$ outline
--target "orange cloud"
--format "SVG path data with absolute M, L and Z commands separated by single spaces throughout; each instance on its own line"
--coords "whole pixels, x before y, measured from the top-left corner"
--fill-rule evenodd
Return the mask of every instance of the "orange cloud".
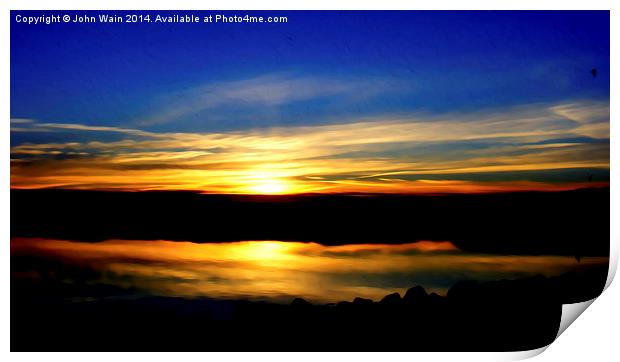
M 609 169 L 609 104 L 580 102 L 555 105 L 535 105 L 492 113 L 364 120 L 351 123 L 257 129 L 223 133 L 160 133 L 129 128 L 72 124 L 40 123 L 16 119 L 15 124 L 30 131 L 60 132 L 73 131 L 65 143 L 22 143 L 11 148 L 11 188 L 63 187 L 68 188 L 138 190 L 163 189 L 231 193 L 372 192 L 487 192 L 521 190 L 556 190 L 608 184 L 603 180 L 587 183 L 587 170 L 579 181 L 552 182 L 528 179 L 473 181 L 474 177 L 460 180 L 461 175 L 484 175 L 513 172 L 579 169 Z M 114 133 L 123 138 L 114 140 L 80 141 L 75 132 Z

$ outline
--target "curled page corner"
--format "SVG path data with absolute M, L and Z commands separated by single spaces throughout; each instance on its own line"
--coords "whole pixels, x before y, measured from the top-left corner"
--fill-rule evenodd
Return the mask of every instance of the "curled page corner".
M 512 352 L 504 353 L 501 360 L 506 361 L 520 361 L 532 358 L 537 356 L 543 353 L 550 345 L 545 346 L 530 350 Z
M 608 274 L 605 286 L 603 291 L 607 289 L 613 281 L 618 265 L 618 257 L 620 253 L 618 249 L 618 243 L 611 242 L 609 262 L 608 265 Z
M 562 305 L 562 311 L 559 329 L 555 339 L 557 340 L 564 331 L 588 308 L 589 308 L 598 297 L 582 302 Z M 612 242 L 608 270 L 608 274 L 605 286 L 604 287 L 599 296 L 607 289 L 613 280 L 616 272 L 618 263 L 618 251 Z M 538 349 L 526 351 L 518 357 L 524 359 L 530 358 L 542 353 L 550 346 L 548 345 Z
M 561 334 L 591 305 L 597 298 L 593 298 L 593 299 L 583 302 L 562 305 L 562 314 L 559 329 L 554 341 L 558 339 Z M 525 360 L 542 354 L 551 344 L 539 348 L 525 351 L 515 352 L 505 356 L 504 360 L 508 361 Z
M 556 339 L 589 307 L 597 298 L 592 299 L 587 301 L 577 303 L 569 304 L 563 304 L 560 325 Z

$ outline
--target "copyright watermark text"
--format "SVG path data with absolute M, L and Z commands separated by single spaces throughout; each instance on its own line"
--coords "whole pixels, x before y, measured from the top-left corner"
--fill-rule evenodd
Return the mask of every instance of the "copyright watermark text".
M 123 14 L 115 13 L 110 14 L 100 13 L 95 14 L 86 12 L 82 13 L 40 15 L 34 16 L 28 15 L 16 14 L 14 18 L 15 22 L 33 25 L 48 25 L 58 23 L 102 23 L 107 24 L 130 23 L 160 24 L 189 23 L 209 23 L 213 24 L 236 23 L 288 23 L 289 20 L 287 16 L 268 16 L 244 14 L 235 14 L 233 15 L 221 13 L 215 14 L 202 14 L 190 13 L 180 14 L 148 13 L 144 12 Z

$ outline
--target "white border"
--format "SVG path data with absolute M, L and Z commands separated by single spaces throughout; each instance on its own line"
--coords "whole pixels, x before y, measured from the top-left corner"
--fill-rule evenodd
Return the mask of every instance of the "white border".
M 20 361 L 25 360 L 80 361 L 106 361 L 110 358 L 128 360 L 136 357 L 167 361 L 173 355 L 148 353 L 138 355 L 121 353 L 107 354 L 64 353 L 43 355 L 30 353 L 8 354 L 10 348 L 9 267 L 9 251 L 10 200 L 9 188 L 10 172 L 9 89 L 10 71 L 9 44 L 10 10 L 59 10 L 63 9 L 80 10 L 128 10 L 132 9 L 151 10 L 337 10 L 440 10 L 444 9 L 465 10 L 611 10 L 611 64 L 620 64 L 618 56 L 619 18 L 616 12 L 620 3 L 608 0 L 464 0 L 404 1 L 392 0 L 370 1 L 365 0 L 345 2 L 341 0 L 287 1 L 269 0 L 260 2 L 247 0 L 223 0 L 201 1 L 179 0 L 168 2 L 161 0 L 111 0 L 99 2 L 80 0 L 12 0 L 0 2 L 0 35 L 3 50 L 0 54 L 2 85 L 0 95 L 4 120 L 0 134 L 0 143 L 5 151 L 4 157 L 0 158 L 0 228 L 3 232 L 4 252 L 0 254 L 2 271 L 1 284 L 2 295 L 1 302 L 0 326 L 2 353 L 12 360 Z M 614 284 L 577 323 L 550 346 L 550 351 L 539 357 L 551 361 L 581 361 L 592 356 L 598 356 L 597 360 L 613 360 L 617 355 L 616 343 L 619 319 L 617 308 L 620 294 L 618 286 Z M 312 361 L 319 359 L 339 360 L 346 359 L 368 361 L 386 358 L 418 358 L 435 361 L 459 360 L 470 361 L 511 360 L 533 357 L 547 348 L 532 351 L 511 353 L 401 353 L 388 355 L 384 353 L 269 353 L 265 354 L 219 353 L 200 354 L 196 353 L 175 354 L 174 358 L 203 361 L 205 357 L 225 361 L 248 359 L 273 362 Z M 618 220 L 618 148 L 612 140 L 611 149 L 611 220 Z M 612 65 L 611 74 L 611 140 L 619 139 L 616 116 L 620 103 L 618 92 L 620 74 Z M 617 268 L 618 252 L 618 228 L 612 228 L 612 246 L 608 286 Z

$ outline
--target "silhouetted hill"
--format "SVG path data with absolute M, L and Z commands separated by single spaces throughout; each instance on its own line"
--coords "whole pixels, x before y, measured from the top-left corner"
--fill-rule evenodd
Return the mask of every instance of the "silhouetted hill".
M 211 195 L 188 192 L 116 192 L 61 190 L 11 190 L 11 236 L 54 238 L 87 241 L 99 241 L 107 239 L 158 239 L 200 242 L 255 240 L 310 241 L 328 245 L 355 243 L 405 243 L 420 240 L 450 240 L 462 250 L 517 254 L 609 255 L 610 188 L 593 188 L 561 192 L 530 192 L 466 195 L 438 195 L 434 196 L 369 194 L 351 195 L 242 196 L 238 195 Z

